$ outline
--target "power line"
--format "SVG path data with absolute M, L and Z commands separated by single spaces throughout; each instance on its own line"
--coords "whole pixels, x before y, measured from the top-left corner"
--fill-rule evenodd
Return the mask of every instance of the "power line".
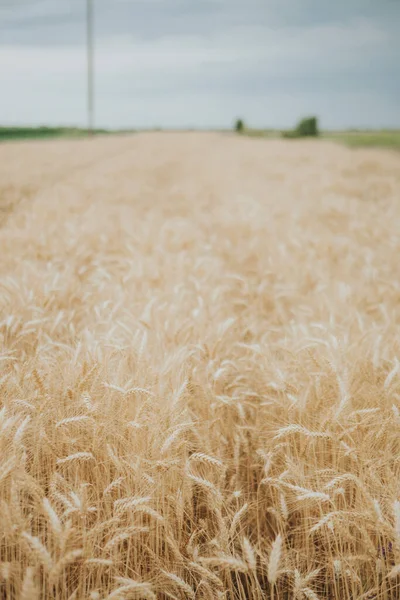
M 88 120 L 88 131 L 89 135 L 93 135 L 94 125 L 94 34 L 94 21 L 93 0 L 87 0 L 86 4 L 87 12 L 87 98 Z

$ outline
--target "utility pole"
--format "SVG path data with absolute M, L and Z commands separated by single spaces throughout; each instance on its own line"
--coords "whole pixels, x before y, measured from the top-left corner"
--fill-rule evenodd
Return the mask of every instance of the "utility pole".
M 86 0 L 87 16 L 87 100 L 88 122 L 88 134 L 93 136 L 94 128 L 94 41 L 93 22 L 94 18 L 93 5 L 93 0 Z

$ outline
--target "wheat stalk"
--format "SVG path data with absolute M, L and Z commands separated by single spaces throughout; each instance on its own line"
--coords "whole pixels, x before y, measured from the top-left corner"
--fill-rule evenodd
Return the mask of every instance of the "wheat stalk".
M 245 503 L 235 514 L 232 520 L 229 533 L 229 534 L 231 538 L 234 534 L 237 527 L 244 515 L 247 511 L 249 507 L 248 503 Z
M 37 587 L 35 583 L 34 574 L 34 567 L 27 567 L 25 573 L 19 597 L 22 600 L 39 600 L 39 592 Z
M 282 535 L 278 534 L 273 543 L 271 549 L 268 565 L 267 575 L 269 583 L 273 586 L 275 585 L 279 575 L 279 567 L 281 559 L 282 549 Z
M 242 541 L 243 553 L 245 560 L 246 563 L 253 572 L 256 570 L 257 563 L 256 562 L 256 556 L 252 546 L 248 538 L 244 537 Z
M 126 498 L 121 498 L 117 500 L 113 503 L 115 510 L 119 512 L 125 511 L 131 509 L 137 509 L 140 505 L 147 504 L 151 501 L 151 497 L 137 497 L 139 498 L 131 497 L 124 497 Z
M 94 455 L 90 452 L 76 452 L 78 453 L 71 454 L 64 458 L 60 458 L 56 461 L 58 465 L 62 465 L 77 461 L 78 462 L 83 461 L 94 460 Z
M 223 469 L 223 465 L 221 461 L 215 458 L 203 453 L 193 453 L 190 457 L 189 461 L 192 462 L 198 462 L 206 464 L 212 466 L 216 467 L 219 469 Z
M 53 565 L 53 560 L 48 550 L 39 539 L 39 538 L 31 535 L 27 532 L 22 532 L 21 536 L 27 543 L 31 552 L 35 555 L 39 563 L 47 570 L 45 571 L 51 572 Z
M 61 537 L 63 529 L 61 522 L 56 512 L 52 506 L 48 498 L 43 498 L 43 507 L 55 536 Z
M 179 589 L 184 593 L 187 598 L 195 599 L 195 593 L 189 584 L 188 584 L 181 578 L 175 574 L 161 570 L 161 573 L 169 580 Z
M 248 566 L 241 560 L 233 556 L 227 555 L 222 553 L 217 556 L 213 557 L 207 557 L 201 558 L 201 562 L 206 565 L 213 566 L 226 570 L 230 570 L 235 571 L 246 573 L 248 570 Z
M 70 417 L 62 419 L 62 420 L 57 423 L 56 424 L 56 428 L 57 428 L 68 425 L 75 425 L 75 424 L 79 425 L 83 423 L 83 424 L 90 423 L 94 424 L 95 423 L 93 419 L 94 418 L 89 417 L 86 415 L 82 415 L 80 416 Z
M 149 533 L 149 528 L 145 526 L 132 526 L 123 531 L 122 531 L 114 536 L 114 537 L 105 544 L 104 548 L 107 552 L 111 550 L 126 540 L 131 539 L 134 535 L 142 533 Z

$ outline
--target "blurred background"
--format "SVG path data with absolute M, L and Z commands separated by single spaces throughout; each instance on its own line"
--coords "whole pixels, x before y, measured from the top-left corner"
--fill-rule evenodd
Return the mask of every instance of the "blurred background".
M 0 126 L 54 126 L 87 127 L 91 112 L 93 127 L 112 129 L 180 128 L 219 129 L 231 128 L 235 118 L 241 117 L 255 130 L 281 129 L 293 126 L 300 116 L 315 114 L 326 130 L 400 128 L 400 81 L 398 64 L 400 53 L 400 2 L 396 0 L 201 0 L 194 2 L 186 0 L 0 0 Z

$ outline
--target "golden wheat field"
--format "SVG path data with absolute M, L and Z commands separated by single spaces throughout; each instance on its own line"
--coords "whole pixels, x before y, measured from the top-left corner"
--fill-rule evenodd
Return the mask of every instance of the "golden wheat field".
M 376 150 L 350 150 L 333 143 L 252 139 L 219 134 L 148 134 L 87 140 L 19 143 L 0 145 L 0 598 L 10 600 L 92 600 L 399 599 L 400 586 L 400 155 Z

